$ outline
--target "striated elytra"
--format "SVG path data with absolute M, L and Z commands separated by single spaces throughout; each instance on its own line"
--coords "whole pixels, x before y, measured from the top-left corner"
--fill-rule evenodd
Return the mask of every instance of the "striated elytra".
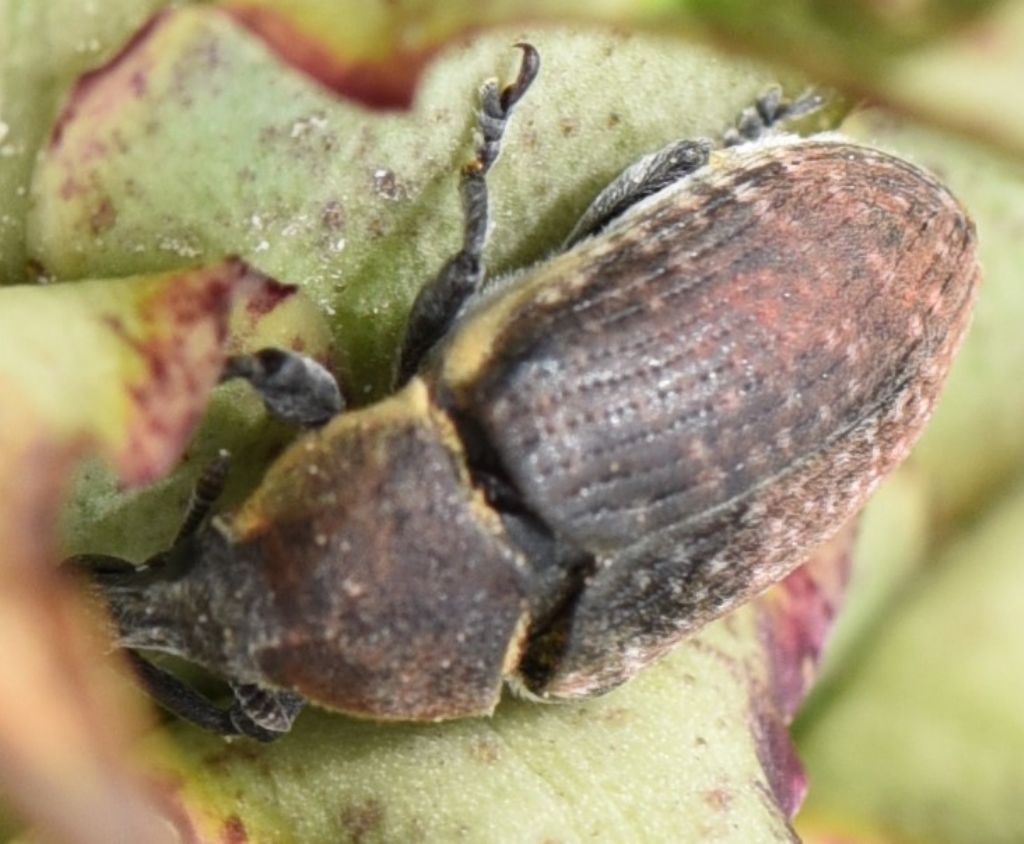
M 621 683 L 687 635 L 781 579 L 860 508 L 877 483 L 903 459 L 927 419 L 967 324 L 978 277 L 973 226 L 956 200 L 935 178 L 899 158 L 828 135 L 804 140 L 767 131 L 801 109 L 770 94 L 757 105 L 758 126 L 713 152 L 707 142 L 674 145 L 628 171 L 600 198 L 568 250 L 510 278 L 480 287 L 486 221 L 486 172 L 495 160 L 505 121 L 537 71 L 537 53 L 524 44 L 523 70 L 513 86 L 482 90 L 481 149 L 461 177 L 467 217 L 465 245 L 416 303 L 403 359 L 404 384 L 393 396 L 368 408 L 341 413 L 294 442 L 238 511 L 204 519 L 140 571 L 93 565 L 93 575 L 110 603 L 122 646 L 176 652 L 228 678 L 236 698 L 225 713 L 141 660 L 142 675 L 164 705 L 211 729 L 267 739 L 286 731 L 303 702 L 380 719 L 439 719 L 491 712 L 505 682 L 538 699 L 563 699 L 595 694 Z M 254 384 L 262 392 L 289 367 L 268 356 Z M 300 394 L 311 369 L 305 362 L 285 391 Z

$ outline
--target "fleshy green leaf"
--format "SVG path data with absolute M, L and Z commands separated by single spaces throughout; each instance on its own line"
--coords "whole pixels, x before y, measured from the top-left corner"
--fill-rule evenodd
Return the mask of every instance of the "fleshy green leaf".
M 169 0 L 48 0 L 44 2 L 25 2 L 21 0 L 0 0 L 0 187 L 3 207 L 0 213 L 0 284 L 14 283 L 33 277 L 36 271 L 29 265 L 25 242 L 30 180 L 37 152 L 43 144 L 66 93 L 78 75 L 110 57 L 151 14 Z
M 1024 115 L 1015 107 L 1017 81 L 1024 76 L 1024 8 L 1020 3 L 985 0 L 931 0 L 909 3 L 880 3 L 869 0 L 774 0 L 604 0 L 600 3 L 573 0 L 490 0 L 468 4 L 453 0 L 447 2 L 336 0 L 225 0 L 223 6 L 291 63 L 338 91 L 376 103 L 405 103 L 425 59 L 447 41 L 487 25 L 583 19 L 703 36 L 797 68 L 859 94 L 884 100 L 948 126 L 980 136 L 1017 152 L 1024 151 Z
M 812 678 L 822 644 L 838 606 L 849 565 L 849 532 L 816 556 L 814 561 L 754 603 L 711 627 L 629 684 L 601 698 L 570 705 L 542 705 L 505 700 L 493 717 L 428 725 L 380 725 L 309 711 L 287 738 L 267 747 L 245 742 L 232 744 L 178 723 L 172 729 L 187 762 L 170 776 L 183 783 L 179 797 L 211 840 L 243 830 L 251 842 L 322 844 L 343 840 L 556 840 L 560 841 L 615 840 L 793 841 L 788 819 L 802 799 L 806 782 L 785 728 Z
M 273 276 L 301 284 L 332 321 L 346 383 L 356 400 L 378 395 L 390 384 L 391 363 L 411 298 L 457 248 L 462 234 L 455 172 L 470 157 L 476 88 L 488 76 L 512 77 L 520 55 L 510 44 L 524 36 L 520 29 L 496 33 L 449 52 L 448 60 L 432 67 L 409 115 L 376 115 L 333 99 L 305 77 L 286 69 L 263 47 L 213 8 L 189 8 L 162 18 L 122 59 L 80 86 L 36 175 L 31 229 L 33 254 L 49 273 L 59 278 L 123 274 L 237 253 Z M 542 73 L 513 120 L 491 182 L 495 224 L 488 259 L 496 271 L 525 265 L 557 245 L 594 194 L 639 153 L 679 137 L 721 132 L 744 106 L 778 77 L 773 71 L 747 63 L 724 61 L 707 50 L 622 35 L 574 34 L 550 30 L 530 34 L 542 54 Z

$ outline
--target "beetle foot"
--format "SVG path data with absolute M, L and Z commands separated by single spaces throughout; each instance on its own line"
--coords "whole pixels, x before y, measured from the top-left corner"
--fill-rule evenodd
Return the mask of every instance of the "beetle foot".
M 323 366 L 309 357 L 277 348 L 267 348 L 250 355 L 229 356 L 221 377 L 221 382 L 239 377 L 248 380 L 260 395 L 270 413 L 284 421 L 306 427 L 319 427 L 344 409 L 344 402 L 337 383 L 332 374 Z
M 584 238 L 597 234 L 639 201 L 665 188 L 706 164 L 713 146 L 710 141 L 700 139 L 676 141 L 632 164 L 602 190 L 581 217 L 563 244 L 563 249 L 568 249 Z M 808 92 L 792 101 L 783 99 L 780 88 L 772 88 L 756 100 L 755 104 L 742 112 L 735 126 L 724 133 L 722 145 L 727 147 L 759 139 L 780 124 L 810 114 L 822 106 L 823 98 L 815 92 Z
M 760 139 L 770 131 L 784 123 L 810 114 L 821 108 L 825 99 L 818 93 L 811 91 L 806 92 L 796 99 L 791 101 L 784 99 L 780 88 L 774 87 L 755 100 L 754 105 L 743 110 L 734 127 L 726 131 L 723 136 L 723 146 L 728 147 Z
M 129 561 L 119 557 L 103 554 L 81 554 L 65 558 L 61 567 L 78 572 L 90 580 L 97 580 L 105 576 L 118 575 L 129 575 L 137 572 L 137 566 Z
M 306 700 L 299 695 L 288 691 L 267 689 L 254 684 L 232 684 L 232 689 L 235 699 L 228 713 L 232 723 L 239 733 L 262 742 L 272 741 L 289 732 L 297 716 L 305 706 Z

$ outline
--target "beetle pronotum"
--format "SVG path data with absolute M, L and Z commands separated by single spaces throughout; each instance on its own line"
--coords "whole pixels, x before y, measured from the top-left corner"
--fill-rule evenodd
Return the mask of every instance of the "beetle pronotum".
M 511 112 L 538 72 L 537 51 L 524 44 L 519 78 L 501 92 L 493 81 L 481 89 L 480 148 L 460 180 L 466 217 L 464 245 L 420 295 L 409 320 L 395 395 L 365 409 L 342 412 L 340 394 L 327 371 L 299 356 L 274 349 L 230 361 L 225 376 L 249 379 L 274 413 L 308 427 L 236 512 L 210 517 L 215 490 L 198 495 L 178 541 L 138 570 L 112 558 L 80 557 L 108 600 L 124 648 L 169 650 L 226 677 L 235 699 L 226 711 L 143 659 L 134 657 L 146 683 L 165 706 L 210 729 L 268 739 L 287 731 L 304 701 L 374 718 L 439 719 L 491 712 L 506 681 L 533 697 L 554 700 L 595 694 L 621 683 L 688 634 L 780 579 L 861 506 L 878 481 L 899 463 L 924 425 L 966 326 L 978 274 L 973 227 L 957 201 L 934 178 L 902 160 L 831 135 L 807 139 L 770 134 L 774 125 L 816 104 L 766 95 L 717 146 L 705 141 L 681 141 L 637 162 L 602 192 L 573 231 L 563 252 L 503 282 L 482 286 L 487 220 L 487 177 Z

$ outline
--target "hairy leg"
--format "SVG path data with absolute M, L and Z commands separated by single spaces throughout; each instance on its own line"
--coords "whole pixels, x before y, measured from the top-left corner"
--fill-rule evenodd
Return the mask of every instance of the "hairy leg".
M 425 354 L 444 335 L 467 298 L 478 289 L 484 277 L 482 254 L 487 241 L 488 207 L 487 174 L 500 153 L 500 143 L 513 108 L 530 87 L 539 69 L 539 54 L 530 44 L 517 44 L 523 51 L 523 59 L 516 80 L 500 91 L 494 79 L 485 83 L 481 90 L 481 103 L 478 126 L 482 139 L 475 158 L 462 168 L 460 190 L 465 219 L 465 224 L 462 248 L 448 260 L 438 275 L 421 290 L 414 303 L 407 325 L 399 362 L 397 384 L 402 385 L 416 372 Z
M 707 139 L 676 141 L 630 165 L 600 193 L 583 214 L 562 246 L 566 249 L 585 238 L 598 233 L 629 208 L 646 197 L 652 195 L 705 165 L 715 145 Z M 779 89 L 772 89 L 741 113 L 734 128 L 727 130 L 722 139 L 722 146 L 731 146 L 759 139 L 784 122 L 809 114 L 821 106 L 822 98 L 814 93 L 806 94 L 791 102 L 783 99 Z

